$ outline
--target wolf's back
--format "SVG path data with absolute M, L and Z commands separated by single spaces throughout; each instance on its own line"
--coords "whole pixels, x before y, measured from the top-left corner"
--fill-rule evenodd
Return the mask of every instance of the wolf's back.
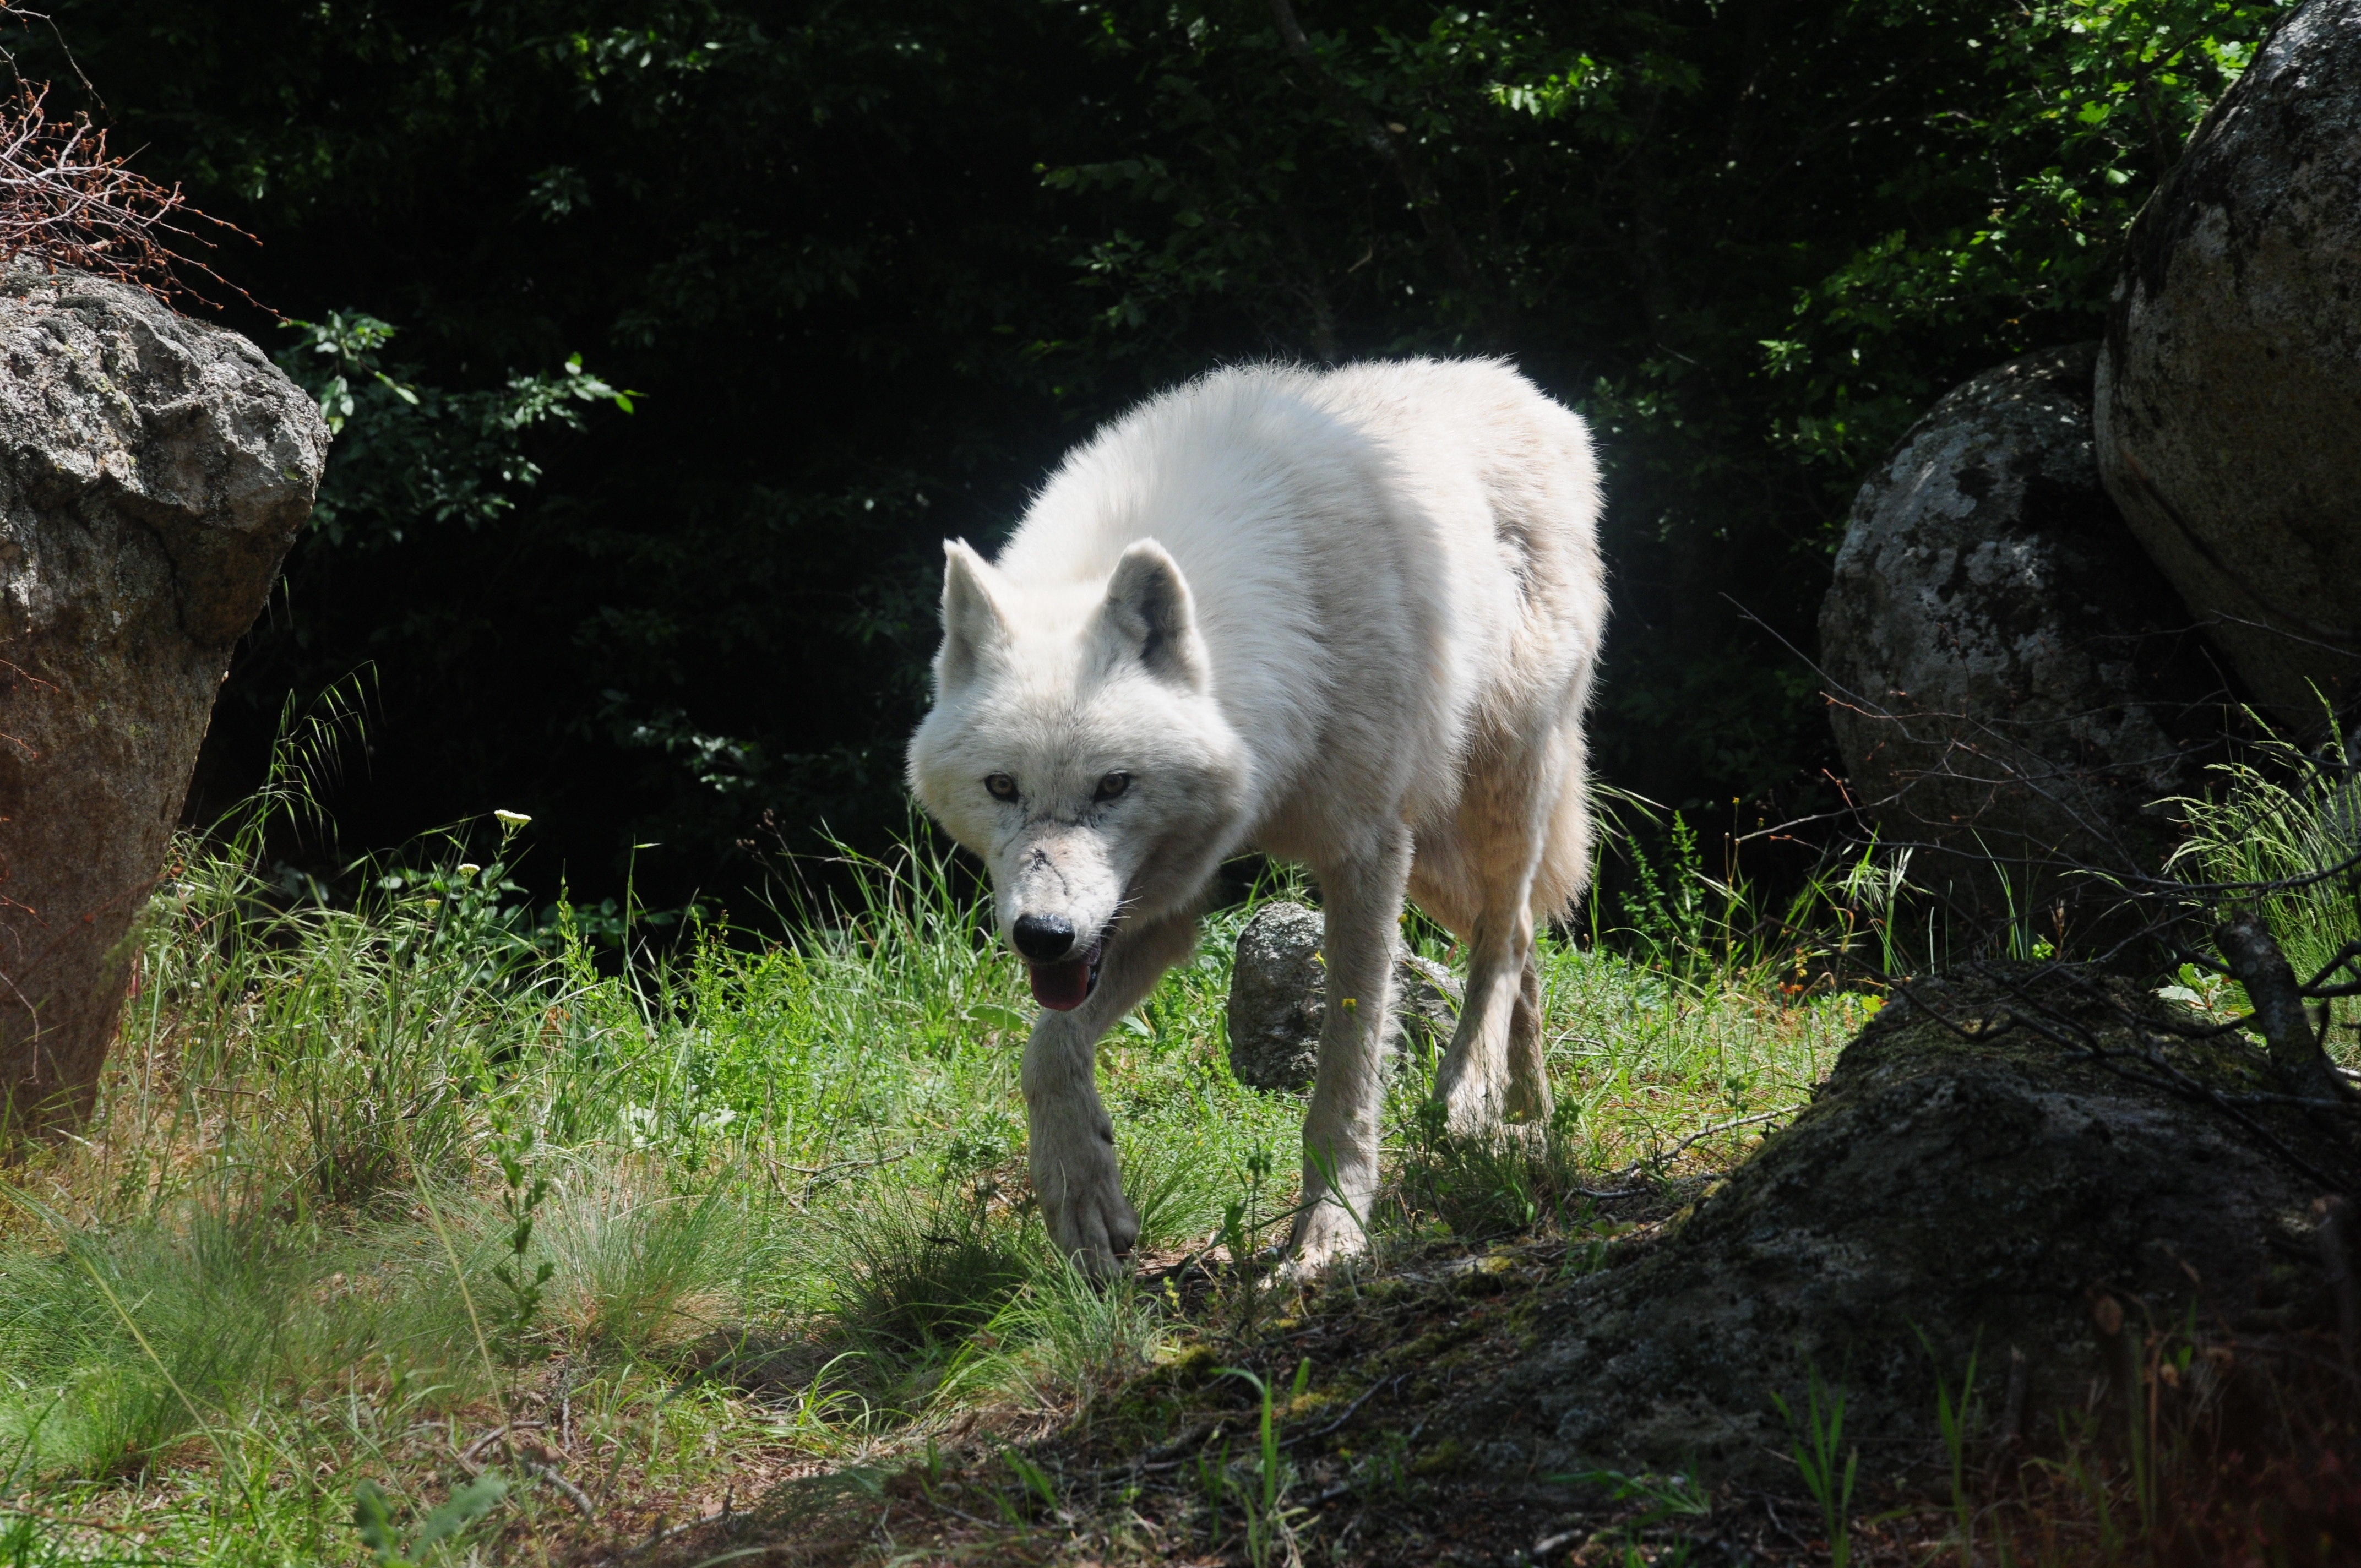
M 1414 817 L 1451 808 L 1463 761 L 1490 729 L 1534 736 L 1580 710 L 1606 617 L 1596 538 L 1598 485 L 1584 423 L 1501 360 L 1399 360 L 1317 371 L 1290 365 L 1219 369 L 1137 406 L 1074 450 L 1045 486 L 997 563 L 1019 581 L 1082 587 L 1103 580 L 1126 546 L 1152 538 L 1171 554 L 1189 581 L 1224 710 L 1255 753 L 1265 795 L 1324 774 L 1332 785 L 1412 768 Z

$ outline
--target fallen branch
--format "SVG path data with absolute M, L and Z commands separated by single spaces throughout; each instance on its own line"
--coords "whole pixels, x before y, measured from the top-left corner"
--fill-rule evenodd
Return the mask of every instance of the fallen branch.
M 61 1514 L 27 1505 L 0 1502 L 0 1517 L 28 1519 L 63 1527 L 84 1529 L 119 1535 L 140 1534 L 144 1527 L 113 1523 L 75 1516 Z
M 564 1494 L 584 1519 L 594 1518 L 595 1509 L 591 1500 L 580 1487 L 563 1474 L 554 1463 L 526 1457 L 522 1462 L 528 1475 L 551 1483 Z
M 1800 1102 L 1701 1128 L 1680 1140 L 1669 1149 L 1645 1157 L 1612 1173 L 1618 1179 L 1636 1175 L 1644 1166 L 1660 1168 L 1697 1143 L 1709 1136 L 1763 1122 L 1803 1110 L 1806 1102 Z M 1647 1195 L 1652 1189 L 1642 1186 L 1603 1190 L 1583 1187 L 1571 1189 L 1575 1193 L 1598 1201 L 1622 1199 Z
M 473 1440 L 458 1452 L 463 1459 L 471 1462 L 478 1460 L 483 1451 L 492 1443 L 506 1438 L 516 1432 L 528 1430 L 544 1430 L 545 1422 L 528 1420 L 511 1422 L 490 1430 Z
M 2294 972 L 2263 919 L 2252 911 L 2243 911 L 2225 919 L 2216 930 L 2216 943 L 2253 1004 L 2257 1027 L 2265 1037 L 2272 1062 L 2290 1083 L 2312 1098 L 2340 1100 L 2345 1092 L 2322 1047 L 2324 1029 L 2315 1027 Z
M 1663 1154 L 1653 1157 L 1653 1162 L 1661 1164 L 1677 1157 L 1694 1144 L 1708 1136 L 1766 1121 L 1801 1110 L 1806 1102 L 1751 1115 L 1694 1132 Z

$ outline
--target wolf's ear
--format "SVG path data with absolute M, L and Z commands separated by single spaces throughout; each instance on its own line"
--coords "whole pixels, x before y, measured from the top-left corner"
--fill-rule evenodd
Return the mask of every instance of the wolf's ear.
M 944 640 L 935 663 L 938 691 L 948 691 L 964 684 L 975 674 L 981 663 L 1005 647 L 1008 640 L 1007 623 L 989 585 L 994 570 L 964 540 L 945 541 L 946 567 L 942 598 Z
M 1117 656 L 1136 659 L 1159 677 L 1201 691 L 1208 685 L 1205 652 L 1195 624 L 1191 594 L 1178 565 L 1159 543 L 1145 539 L 1131 545 L 1118 560 L 1098 614 L 1101 636 Z

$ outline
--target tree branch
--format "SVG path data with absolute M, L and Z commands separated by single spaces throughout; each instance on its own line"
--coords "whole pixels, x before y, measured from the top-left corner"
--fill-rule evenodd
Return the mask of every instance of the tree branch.
M 1431 173 L 1413 150 L 1385 126 L 1327 71 L 1301 25 L 1289 0 L 1270 0 L 1273 16 L 1285 47 L 1307 73 L 1315 88 L 1362 142 L 1393 171 L 1431 239 L 1437 246 L 1455 281 L 1472 294 L 1480 288 L 1481 279 L 1456 232 Z
M 2310 1097 L 2341 1102 L 2347 1092 L 2327 1058 L 2292 970 L 2263 919 L 2251 910 L 2232 915 L 2218 927 L 2215 939 L 2233 973 L 2246 990 L 2273 1063 L 2290 1083 Z

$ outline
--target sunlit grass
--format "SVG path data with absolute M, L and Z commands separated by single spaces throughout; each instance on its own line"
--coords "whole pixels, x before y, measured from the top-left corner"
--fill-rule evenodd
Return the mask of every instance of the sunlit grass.
M 1017 1060 L 1031 1013 L 1021 979 L 943 861 L 922 851 L 856 865 L 851 906 L 806 911 L 792 943 L 697 931 L 668 959 L 601 959 L 567 924 L 527 933 L 503 884 L 515 826 L 486 824 L 362 872 L 338 906 L 263 884 L 250 838 L 216 851 L 188 846 L 146 924 L 137 988 L 91 1127 L 17 1169 L 0 1228 L 0 1561 L 366 1562 L 351 1517 L 356 1487 L 372 1482 L 411 1519 L 485 1467 L 518 1484 L 465 1538 L 515 1561 L 548 1557 L 584 1525 L 546 1464 L 598 1506 L 600 1530 L 710 1510 L 724 1489 L 795 1462 L 845 1460 L 938 1428 L 980 1402 L 1068 1409 L 1190 1335 L 1175 1302 L 1131 1285 L 1095 1288 L 1054 1256 L 1027 1202 Z M 1561 1223 L 1569 1192 L 1722 1165 L 1824 1073 L 1861 1006 L 1841 994 L 1787 995 L 1755 973 L 1665 970 L 1551 940 L 1544 946 L 1547 1052 L 1561 1107 L 1544 1149 L 1444 1156 L 1420 1119 L 1424 1080 L 1407 1073 L 1389 1097 L 1389 1165 L 1409 1174 L 1374 1223 L 1379 1243 Z M 1100 1068 L 1149 1258 L 1209 1251 L 1252 1184 L 1257 1245 L 1277 1238 L 1296 1169 L 1301 1099 L 1245 1090 L 1229 1077 L 1224 1011 L 1241 907 L 1211 917 L 1203 947 L 1108 1037 Z M 511 1202 L 544 1181 L 521 1244 Z

